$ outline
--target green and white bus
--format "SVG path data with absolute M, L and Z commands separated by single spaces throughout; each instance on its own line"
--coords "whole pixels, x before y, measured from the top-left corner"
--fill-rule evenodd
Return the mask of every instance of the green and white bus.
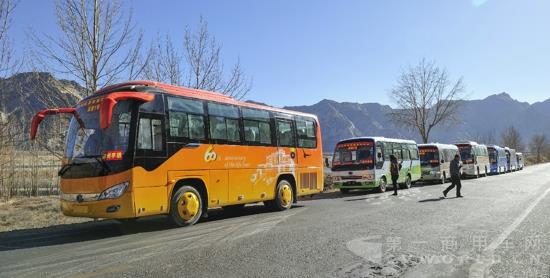
M 390 155 L 394 154 L 401 163 L 402 161 L 402 167 L 398 181 L 402 188 L 408 188 L 421 178 L 421 167 L 418 150 L 416 142 L 409 140 L 393 139 L 381 137 L 358 137 L 344 140 L 337 143 L 333 156 L 332 171 L 333 182 L 338 189 L 343 193 L 347 193 L 352 189 L 372 189 L 376 188 L 381 192 L 385 192 L 388 185 L 391 181 L 390 166 Z

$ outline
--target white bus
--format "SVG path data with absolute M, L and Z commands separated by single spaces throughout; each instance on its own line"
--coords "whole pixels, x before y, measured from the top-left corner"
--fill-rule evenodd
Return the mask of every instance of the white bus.
M 390 155 L 395 155 L 402 165 L 398 182 L 403 188 L 410 188 L 410 186 L 420 179 L 421 175 L 420 161 L 416 142 L 409 140 L 393 139 L 381 137 L 358 137 L 340 141 L 336 146 L 333 157 L 332 170 L 333 181 L 343 194 L 347 193 L 352 189 L 371 189 L 376 188 L 381 192 L 385 192 L 388 184 L 391 183 L 390 166 Z
M 450 177 L 450 163 L 459 152 L 458 147 L 454 145 L 434 143 L 428 144 L 420 144 L 418 145 L 422 170 L 421 181 L 445 183 Z
M 518 163 L 516 154 L 516 150 L 511 148 L 505 147 L 505 152 L 506 150 L 508 168 L 507 171 L 510 172 L 518 170 Z
M 524 166 L 524 158 L 523 153 L 519 152 L 516 153 L 517 160 L 517 164 L 518 170 L 523 170 Z
M 462 171 L 463 176 L 470 176 L 478 178 L 482 175 L 486 177 L 489 172 L 490 168 L 490 164 L 487 146 L 479 144 L 475 142 L 470 141 L 468 142 L 463 142 L 454 144 L 458 147 L 463 164 Z

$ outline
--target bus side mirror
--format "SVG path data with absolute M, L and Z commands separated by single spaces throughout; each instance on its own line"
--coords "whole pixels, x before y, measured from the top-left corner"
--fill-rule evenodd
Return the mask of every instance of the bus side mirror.
M 56 109 L 46 109 L 38 112 L 33 116 L 31 124 L 30 137 L 31 140 L 34 140 L 35 138 L 40 124 L 47 115 L 51 115 L 58 114 L 62 113 L 75 114 L 75 108 L 60 108 Z
M 111 125 L 113 109 L 118 101 L 127 100 L 135 100 L 143 102 L 149 102 L 153 100 L 155 96 L 153 94 L 141 92 L 115 92 L 117 93 L 112 93 L 104 97 L 101 103 L 100 110 L 100 127 L 103 129 L 107 129 Z

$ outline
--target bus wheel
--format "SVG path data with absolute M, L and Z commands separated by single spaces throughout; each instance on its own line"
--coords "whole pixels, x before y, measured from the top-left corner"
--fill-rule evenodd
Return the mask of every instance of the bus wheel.
M 387 181 L 385 177 L 382 177 L 380 181 L 379 188 L 378 187 L 379 191 L 379 192 L 384 193 L 386 191 L 387 185 Z
M 293 202 L 294 194 L 292 186 L 289 182 L 285 180 L 281 180 L 278 184 L 276 189 L 275 200 L 265 202 L 265 204 L 273 209 L 281 211 L 286 210 L 291 208 Z
M 408 174 L 404 184 L 403 185 L 403 189 L 410 189 L 412 184 L 411 178 L 410 174 L 409 176 Z
M 476 179 L 480 177 L 479 167 L 477 168 L 476 169 L 475 177 Z
M 488 175 L 487 167 L 485 165 L 485 175 L 483 176 L 487 177 Z
M 340 188 L 340 192 L 343 194 L 348 194 L 350 191 L 350 189 L 346 188 Z
M 170 209 L 170 217 L 173 223 L 180 227 L 189 226 L 195 224 L 200 218 L 202 214 L 203 205 L 200 193 L 193 187 L 189 186 L 181 186 L 173 195 L 171 200 Z

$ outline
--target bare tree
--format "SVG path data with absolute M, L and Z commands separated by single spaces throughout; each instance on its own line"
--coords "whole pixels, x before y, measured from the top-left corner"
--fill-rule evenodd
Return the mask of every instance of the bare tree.
M 142 75 L 145 79 L 157 81 L 174 85 L 182 85 L 182 57 L 175 48 L 170 37 L 166 36 L 163 41 L 158 34 L 155 41 L 151 46 L 149 52 L 150 57 L 149 62 L 144 68 Z
M 159 39 L 154 43 L 150 49 L 151 57 L 147 66 L 142 75 L 145 78 L 169 83 L 175 85 L 180 85 L 192 88 L 219 92 L 238 99 L 244 98 L 251 89 L 251 81 L 246 75 L 243 70 L 239 60 L 235 64 L 227 74 L 224 69 L 224 65 L 221 58 L 221 46 L 213 35 L 209 33 L 207 24 L 201 17 L 198 32 L 194 32 L 186 28 L 183 40 L 183 54 L 179 53 L 168 36 L 163 40 Z
M 435 127 L 456 119 L 458 110 L 462 102 L 464 91 L 464 85 L 461 78 L 454 82 L 450 80 L 447 71 L 439 67 L 432 62 L 427 62 L 423 59 L 419 64 L 403 72 L 399 78 L 395 87 L 391 92 L 390 96 L 397 106 L 390 115 L 395 123 L 402 126 L 416 129 L 425 144 L 429 141 L 431 131 Z
M 536 163 L 540 163 L 543 161 L 543 157 L 549 150 L 549 145 L 546 137 L 543 133 L 538 135 L 534 135 L 531 140 L 530 144 L 530 151 L 535 154 L 536 159 Z
M 497 144 L 497 140 L 495 135 L 495 131 L 496 130 L 492 129 L 484 132 L 477 132 L 475 136 L 472 137 L 473 140 L 479 143 L 487 145 L 492 145 Z
M 502 145 L 516 150 L 519 151 L 523 150 L 523 145 L 519 131 L 513 126 L 510 126 L 501 132 L 501 143 Z
M 140 59 L 142 40 L 142 32 L 137 32 L 134 24 L 131 11 L 125 15 L 121 6 L 121 2 L 117 0 L 110 1 L 102 0 L 59 0 L 56 4 L 56 10 L 57 24 L 61 31 L 61 35 L 57 38 L 47 34 L 40 36 L 33 33 L 32 37 L 36 44 L 35 58 L 56 72 L 73 76 L 84 85 L 87 92 L 83 92 L 83 96 L 87 96 L 103 86 L 113 83 L 123 76 L 129 79 L 134 79 L 140 74 L 147 59 Z
M 11 44 L 8 34 L 9 29 L 11 25 L 13 12 L 16 6 L 16 2 L 12 0 L 0 0 L 0 77 L 5 77 L 9 75 L 17 68 L 18 64 L 14 56 L 13 50 Z

